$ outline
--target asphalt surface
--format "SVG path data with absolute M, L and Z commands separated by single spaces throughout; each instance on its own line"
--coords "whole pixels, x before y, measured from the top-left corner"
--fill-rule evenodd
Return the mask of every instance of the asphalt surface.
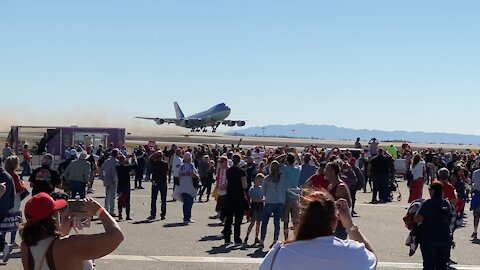
M 183 134 L 171 134 L 163 133 L 160 135 L 147 134 L 149 135 L 140 135 L 132 134 L 126 136 L 127 144 L 146 144 L 149 140 L 153 140 L 162 145 L 171 145 L 171 144 L 195 146 L 199 144 L 222 145 L 229 145 L 234 144 L 235 146 L 239 144 L 243 147 L 254 147 L 259 145 L 276 148 L 276 147 L 288 145 L 291 147 L 298 147 L 302 148 L 308 145 L 315 145 L 318 147 L 332 148 L 336 147 L 343 148 L 353 148 L 355 142 L 346 140 L 334 140 L 314 139 L 292 138 L 262 137 L 246 136 L 235 136 L 219 133 L 194 133 L 186 132 Z M 435 144 L 417 143 L 409 143 L 412 149 L 416 150 L 430 148 L 436 149 L 441 148 L 448 150 L 454 149 L 458 150 L 471 149 L 479 149 L 478 145 Z M 386 147 L 392 144 L 400 148 L 403 142 L 380 142 L 380 147 Z M 368 147 L 368 141 L 361 141 L 363 147 Z
M 225 247 L 220 234 L 222 227 L 218 221 L 208 218 L 214 215 L 215 201 L 194 204 L 192 217 L 196 222 L 184 227 L 182 223 L 182 204 L 178 202 L 168 202 L 166 220 L 162 221 L 158 219 L 151 222 L 146 221 L 150 208 L 150 182 L 146 182 L 144 190 L 132 190 L 132 221 L 119 222 L 125 234 L 125 240 L 118 249 L 109 256 L 96 261 L 96 269 L 207 269 L 212 270 L 257 269 L 262 257 L 267 253 L 267 247 L 263 250 L 253 246 Z M 408 257 L 408 249 L 404 244 L 408 232 L 403 223 L 402 219 L 405 213 L 407 195 L 405 183 L 400 183 L 403 198 L 401 202 L 396 201 L 382 205 L 372 205 L 367 203 L 371 200 L 371 193 L 358 192 L 356 212 L 360 215 L 353 220 L 371 242 L 379 260 L 378 269 L 421 269 L 421 255 L 419 249 L 413 257 Z M 457 246 L 452 252 L 452 259 L 460 264 L 456 269 L 479 269 L 477 255 L 480 242 L 473 243 L 470 238 L 473 229 L 471 212 L 468 211 L 467 226 L 456 231 L 455 238 Z M 16 250 L 7 265 L 0 265 L 0 269 L 21 269 L 20 253 Z M 97 190 L 93 197 L 103 204 L 103 192 L 102 182 L 98 180 L 94 182 Z M 93 233 L 103 231 L 103 227 L 98 222 L 94 222 L 91 228 L 81 233 Z M 266 247 L 271 243 L 273 226 L 270 221 L 267 238 Z M 242 239 L 246 232 L 247 224 L 243 224 L 242 229 Z M 169 201 L 172 190 L 169 189 Z M 253 233 L 249 239 L 254 238 Z

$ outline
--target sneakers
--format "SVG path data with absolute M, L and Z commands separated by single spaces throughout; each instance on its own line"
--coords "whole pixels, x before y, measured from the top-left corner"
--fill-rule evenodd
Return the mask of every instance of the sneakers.
M 96 190 L 92 188 L 91 188 L 87 190 L 87 194 L 94 194 Z
M 147 217 L 147 220 L 153 220 L 156 218 L 154 216 L 151 216 Z
M 254 244 L 260 244 L 261 242 L 262 241 L 258 238 L 255 238 L 255 240 Z
M 132 220 L 131 217 L 127 217 L 126 219 L 127 221 L 131 221 Z
M 473 232 L 475 233 L 472 233 L 471 238 L 476 239 L 477 239 L 477 233 Z
M 13 249 L 20 249 L 20 246 L 16 243 L 11 243 L 12 250 Z
M 3 262 L 5 263 L 10 259 L 10 255 L 12 250 L 12 246 L 8 244 L 5 244 L 3 250 Z
M 195 222 L 196 221 L 189 219 L 191 220 L 188 220 L 184 221 L 184 224 L 187 225 Z

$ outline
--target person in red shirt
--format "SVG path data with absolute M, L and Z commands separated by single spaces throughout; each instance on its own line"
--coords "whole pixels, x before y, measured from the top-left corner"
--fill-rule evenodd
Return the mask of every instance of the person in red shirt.
M 449 181 L 450 176 L 450 172 L 445 168 L 443 168 L 438 171 L 437 176 L 437 180 L 441 181 L 443 184 L 444 189 L 443 192 L 443 197 L 450 202 L 451 205 L 455 206 L 457 203 L 457 197 L 455 193 L 455 190 L 453 186 Z
M 307 190 L 313 189 L 314 190 L 319 190 L 323 189 L 327 190 L 329 185 L 329 183 L 325 177 L 324 173 L 326 165 L 326 162 L 322 162 L 319 167 L 316 173 L 307 180 L 303 188 Z

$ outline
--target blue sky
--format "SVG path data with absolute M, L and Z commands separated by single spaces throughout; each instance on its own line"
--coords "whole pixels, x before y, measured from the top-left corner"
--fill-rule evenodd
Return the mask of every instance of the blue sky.
M 332 124 L 343 127 L 393 130 L 457 132 L 480 135 L 480 128 L 474 123 L 480 95 L 480 1 L 279 1 L 253 1 L 4 1 L 0 3 L 0 91 L 2 95 L 3 125 L 18 124 L 93 124 L 113 123 L 129 127 L 150 126 L 155 127 L 153 123 L 132 119 L 136 115 L 174 117 L 173 101 L 178 101 L 186 114 L 192 114 L 223 101 L 232 108 L 231 118 L 248 119 L 248 125 L 304 123 L 315 124 Z

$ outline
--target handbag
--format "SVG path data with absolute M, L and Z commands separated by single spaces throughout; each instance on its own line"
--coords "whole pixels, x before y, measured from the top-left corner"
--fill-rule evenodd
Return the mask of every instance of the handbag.
M 219 187 L 215 186 L 212 192 L 211 196 L 217 201 L 218 201 L 219 194 L 218 193 L 218 188 Z
M 198 178 L 192 177 L 192 182 L 195 189 L 199 189 L 201 187 L 200 180 Z

